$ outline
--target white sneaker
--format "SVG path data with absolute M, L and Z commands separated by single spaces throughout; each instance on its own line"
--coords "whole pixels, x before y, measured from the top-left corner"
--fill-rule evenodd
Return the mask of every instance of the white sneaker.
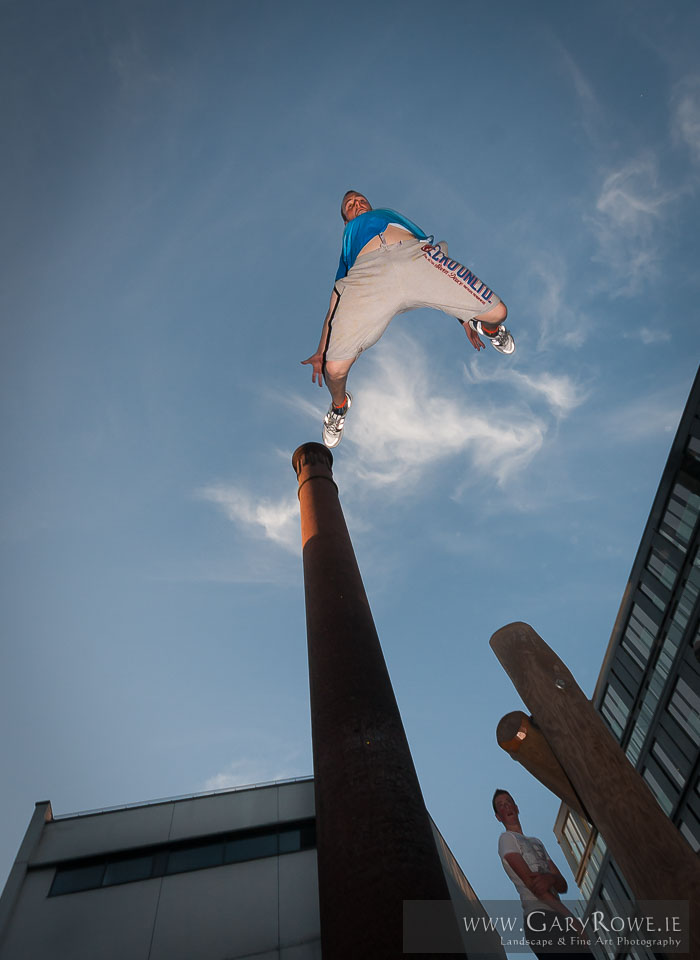
M 324 419 L 323 426 L 323 442 L 329 448 L 333 448 L 341 442 L 345 419 L 349 409 L 352 404 L 352 397 L 350 393 L 346 391 L 347 409 L 345 414 L 340 414 L 335 411 L 332 403 Z
M 513 337 L 503 324 L 500 324 L 495 335 L 488 334 L 483 328 L 481 322 L 477 319 L 470 319 L 468 322 L 471 328 L 488 339 L 494 348 L 498 351 L 504 354 L 512 354 L 515 350 L 515 345 Z

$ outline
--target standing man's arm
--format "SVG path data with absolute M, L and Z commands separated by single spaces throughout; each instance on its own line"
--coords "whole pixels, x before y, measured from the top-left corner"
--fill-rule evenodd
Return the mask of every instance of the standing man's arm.
M 553 899 L 559 899 L 551 889 L 561 892 L 566 892 L 567 888 L 566 881 L 552 862 L 548 859 L 548 867 L 553 868 L 551 872 L 545 872 L 539 873 L 531 871 L 523 857 L 516 853 L 505 853 L 505 860 L 533 894 L 540 898 L 549 896 Z
M 331 294 L 329 308 L 324 321 L 321 336 L 317 350 L 312 356 L 300 363 L 305 364 L 312 364 L 312 382 L 318 382 L 319 387 L 323 387 L 323 357 L 325 350 L 327 341 L 329 324 L 331 318 L 335 310 L 339 296 L 334 286 Z
M 508 853 L 503 856 L 510 866 L 535 896 L 543 903 L 551 907 L 555 912 L 567 917 L 571 917 L 577 931 L 583 934 L 583 929 L 580 922 L 560 900 L 557 892 L 565 893 L 568 888 L 567 882 L 551 859 L 547 859 L 548 872 L 536 873 L 530 870 L 522 855 L 515 853 Z
M 554 863 L 549 857 L 547 863 L 548 865 L 549 875 L 554 878 L 552 885 L 558 893 L 566 893 L 568 889 L 568 885 L 567 882 Z

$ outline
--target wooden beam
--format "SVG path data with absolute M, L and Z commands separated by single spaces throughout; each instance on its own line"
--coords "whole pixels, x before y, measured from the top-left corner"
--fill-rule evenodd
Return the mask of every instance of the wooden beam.
M 491 646 L 541 730 L 558 761 L 622 871 L 636 899 L 689 901 L 690 907 L 690 957 L 700 958 L 700 865 L 696 856 L 677 828 L 663 812 L 644 780 L 631 764 L 594 707 L 581 690 L 565 664 L 537 633 L 527 623 L 517 622 L 503 627 L 491 637 Z
M 521 711 L 513 711 L 502 718 L 498 724 L 496 734 L 499 745 L 547 788 L 590 823 L 590 818 L 586 813 L 571 783 L 544 736 L 534 720 Z

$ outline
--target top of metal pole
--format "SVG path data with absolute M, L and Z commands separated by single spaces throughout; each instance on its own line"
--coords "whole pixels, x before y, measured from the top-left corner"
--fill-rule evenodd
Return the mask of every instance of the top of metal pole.
M 330 481 L 337 489 L 332 472 L 333 458 L 329 449 L 319 442 L 309 442 L 298 447 L 292 455 L 292 465 L 296 473 L 300 489 L 307 481 L 317 478 L 322 478 Z

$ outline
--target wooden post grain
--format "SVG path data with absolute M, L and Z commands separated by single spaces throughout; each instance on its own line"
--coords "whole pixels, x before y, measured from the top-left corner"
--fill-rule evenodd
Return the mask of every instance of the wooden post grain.
M 513 711 L 502 718 L 499 722 L 496 733 L 498 743 L 510 756 L 524 767 L 546 787 L 590 823 L 590 818 L 586 813 L 571 783 L 544 736 L 534 720 L 521 711 Z
M 690 935 L 690 957 L 700 958 L 700 866 L 696 856 L 677 828 L 663 812 L 644 780 L 631 764 L 598 713 L 579 687 L 567 667 L 532 627 L 525 623 L 517 622 L 503 627 L 490 638 L 491 646 L 538 725 L 617 863 L 637 900 L 666 900 L 689 901 L 691 918 Z

